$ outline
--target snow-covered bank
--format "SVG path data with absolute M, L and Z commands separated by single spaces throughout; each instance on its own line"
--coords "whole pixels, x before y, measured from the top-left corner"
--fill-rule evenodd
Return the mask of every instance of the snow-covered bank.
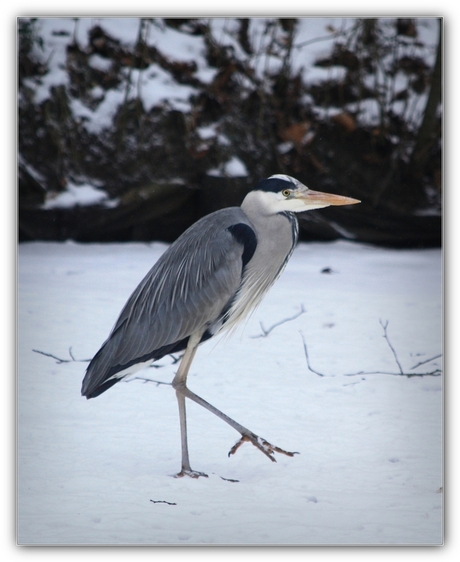
M 248 444 L 229 459 L 226 453 L 239 437 L 232 429 L 195 404 L 188 405 L 191 466 L 209 474 L 209 479 L 171 479 L 181 463 L 176 397 L 169 386 L 123 381 L 98 398 L 87 401 L 79 396 L 85 362 L 56 363 L 51 358 L 33 353 L 33 348 L 67 359 L 70 345 L 75 359 L 91 358 L 106 337 L 127 297 L 164 249 L 164 244 L 91 245 L 30 243 L 19 247 L 18 387 L 18 541 L 23 544 L 439 544 L 442 538 L 442 377 L 411 377 L 383 374 L 344 376 L 362 371 L 399 372 L 379 321 L 388 321 L 388 336 L 406 373 L 428 372 L 440 366 L 439 359 L 411 370 L 414 365 L 441 353 L 441 251 L 393 251 L 342 242 L 298 246 L 285 272 L 247 324 L 232 337 L 206 343 L 200 348 L 188 379 L 190 388 L 238 421 L 280 447 L 301 452 L 293 458 L 279 457 L 274 465 Z M 141 375 L 170 383 L 176 366 L 144 370 Z M 255 337 L 278 322 L 297 314 L 303 305 L 306 313 L 273 329 L 267 337 Z M 308 370 L 300 332 L 304 335 L 312 367 L 326 376 L 321 377 Z

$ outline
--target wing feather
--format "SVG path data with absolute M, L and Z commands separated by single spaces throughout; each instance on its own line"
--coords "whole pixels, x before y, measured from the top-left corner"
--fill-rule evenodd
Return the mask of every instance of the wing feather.
M 141 282 L 126 303 L 108 338 L 89 365 L 83 382 L 82 393 L 88 397 L 95 396 L 110 386 L 106 381 L 117 378 L 117 373 L 127 374 L 127 365 L 134 373 L 136 364 L 159 358 L 169 352 L 164 350 L 187 338 L 196 331 L 208 327 L 220 317 L 238 290 L 242 277 L 244 244 L 235 239 L 228 228 L 237 222 L 249 222 L 240 208 L 220 210 L 205 217 L 193 225 L 163 254 Z

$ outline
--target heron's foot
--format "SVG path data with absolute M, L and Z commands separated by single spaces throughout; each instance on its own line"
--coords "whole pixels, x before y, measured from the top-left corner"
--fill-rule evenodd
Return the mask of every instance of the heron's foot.
M 182 469 L 179 473 L 174 476 L 176 478 L 181 478 L 185 476 L 191 477 L 196 479 L 200 477 L 204 477 L 208 478 L 208 475 L 202 472 L 191 470 L 193 469 Z
M 300 454 L 297 452 L 290 452 L 273 445 L 264 439 L 254 434 L 248 435 L 242 435 L 241 439 L 232 447 L 227 456 L 234 455 L 244 442 L 250 442 L 266 455 L 272 462 L 277 462 L 274 456 L 274 452 L 283 454 L 292 457 L 296 454 Z

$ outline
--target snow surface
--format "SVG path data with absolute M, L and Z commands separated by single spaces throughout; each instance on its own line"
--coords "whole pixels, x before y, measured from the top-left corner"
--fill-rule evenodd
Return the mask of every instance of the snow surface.
M 199 349 L 189 376 L 189 388 L 275 445 L 301 453 L 292 458 L 278 456 L 276 465 L 247 443 L 230 459 L 226 455 L 239 436 L 234 430 L 196 404 L 188 403 L 189 440 L 192 467 L 210 476 L 196 480 L 171 478 L 181 468 L 177 403 L 171 386 L 140 381 L 121 382 L 99 397 L 88 401 L 79 395 L 86 362 L 57 363 L 51 358 L 32 352 L 34 348 L 69 360 L 69 346 L 76 360 L 92 357 L 107 336 L 125 300 L 164 249 L 165 244 L 124 244 L 28 243 L 18 246 L 18 543 L 22 544 L 203 545 L 340 545 L 361 544 L 435 545 L 442 543 L 442 377 L 411 377 L 385 374 L 357 375 L 359 371 L 399 372 L 379 321 L 388 321 L 388 337 L 405 372 L 426 372 L 441 367 L 439 358 L 411 371 L 413 365 L 442 353 L 441 254 L 440 250 L 398 251 L 342 242 L 300 244 L 280 279 L 244 327 L 233 336 L 207 342 Z M 167 357 L 160 369 L 149 368 L 137 374 L 170 383 L 176 368 Z M 321 377 L 308 370 L 300 331 L 305 339 L 312 368 L 325 375 Z M 306 313 L 275 327 L 266 337 L 258 337 L 276 323 L 300 313 L 303 304 Z

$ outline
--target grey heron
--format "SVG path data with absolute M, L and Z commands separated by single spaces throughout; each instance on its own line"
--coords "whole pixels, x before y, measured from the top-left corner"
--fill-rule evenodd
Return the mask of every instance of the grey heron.
M 356 199 L 311 190 L 294 178 L 279 173 L 259 182 L 245 197 L 240 207 L 223 208 L 200 219 L 179 237 L 158 260 L 129 298 L 109 336 L 88 366 L 82 385 L 82 395 L 88 398 L 96 397 L 121 380 L 166 355 L 184 351 L 179 367 L 172 383 L 178 401 L 182 451 L 181 470 L 177 475 L 197 478 L 206 474 L 192 470 L 189 460 L 185 398 L 191 399 L 213 413 L 240 433 L 241 437 L 228 454 L 234 454 L 242 443 L 249 441 L 271 460 L 275 461 L 274 452 L 290 456 L 294 454 L 273 445 L 235 421 L 187 388 L 187 376 L 198 346 L 213 336 L 238 324 L 256 307 L 284 269 L 295 247 L 298 237 L 298 224 L 295 213 L 326 207 L 359 203 Z

